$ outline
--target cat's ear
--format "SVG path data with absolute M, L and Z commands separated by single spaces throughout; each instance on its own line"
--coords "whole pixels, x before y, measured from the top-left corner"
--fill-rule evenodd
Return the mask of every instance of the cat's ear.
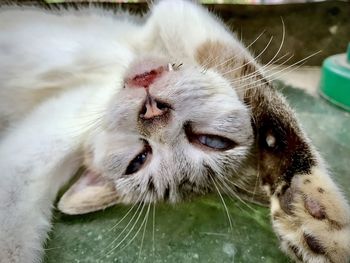
M 113 183 L 99 174 L 88 169 L 83 172 L 83 173 L 80 177 L 64 194 L 61 198 L 58 203 L 58 209 L 62 212 L 66 214 L 73 215 L 84 214 L 100 210 L 111 206 L 118 203 L 119 199 Z

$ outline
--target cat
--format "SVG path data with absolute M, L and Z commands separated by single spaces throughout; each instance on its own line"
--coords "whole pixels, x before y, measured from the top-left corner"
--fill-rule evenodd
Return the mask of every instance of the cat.
M 50 227 L 51 208 L 59 189 L 68 182 L 81 166 L 85 167 L 83 174 L 59 200 L 58 209 L 67 214 L 82 214 L 99 210 L 118 203 L 153 202 L 167 201 L 173 203 L 212 191 L 216 182 L 232 181 L 237 188 L 227 189 L 243 196 L 254 197 L 256 202 L 269 203 L 273 228 L 279 238 L 282 250 L 297 262 L 348 262 L 350 255 L 350 209 L 343 195 L 331 178 L 323 161 L 301 128 L 292 110 L 266 77 L 263 69 L 249 52 L 218 18 L 199 5 L 186 1 L 163 0 L 154 5 L 144 21 L 127 14 L 118 14 L 94 8 L 77 10 L 49 11 L 32 7 L 6 6 L 0 10 L 0 216 L 0 262 L 40 262 L 43 254 L 43 245 Z M 254 190 L 257 174 L 261 187 Z

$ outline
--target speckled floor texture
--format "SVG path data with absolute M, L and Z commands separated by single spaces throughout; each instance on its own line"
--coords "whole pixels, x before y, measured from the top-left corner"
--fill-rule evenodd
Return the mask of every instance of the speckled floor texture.
M 165 205 L 145 207 L 131 207 L 117 206 L 104 211 L 84 216 L 66 216 L 56 212 L 54 228 L 47 246 L 45 263 L 87 262 L 167 262 L 171 263 L 204 262 L 240 262 L 244 263 L 265 262 L 281 263 L 290 261 L 278 250 L 278 241 L 271 229 L 268 209 L 234 200 L 225 198 L 231 220 L 231 226 L 220 199 L 216 194 L 202 198 L 190 203 L 179 204 L 175 206 Z M 317 95 L 277 82 L 277 86 L 285 95 L 296 111 L 297 115 L 306 131 L 329 164 L 335 178 L 350 200 L 350 169 L 348 163 L 350 159 L 350 114 L 338 109 L 322 99 Z

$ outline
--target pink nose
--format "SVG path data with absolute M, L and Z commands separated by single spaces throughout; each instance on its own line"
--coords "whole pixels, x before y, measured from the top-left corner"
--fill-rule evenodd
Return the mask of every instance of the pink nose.
M 147 96 L 146 101 L 140 114 L 140 117 L 143 119 L 152 119 L 156 117 L 159 117 L 165 114 L 169 111 L 170 107 L 168 104 L 160 102 L 156 100 L 150 96 Z

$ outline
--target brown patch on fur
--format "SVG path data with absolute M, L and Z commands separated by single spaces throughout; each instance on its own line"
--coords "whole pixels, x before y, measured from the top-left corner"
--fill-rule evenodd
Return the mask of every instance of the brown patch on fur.
M 223 69 L 229 68 L 234 69 L 235 63 L 236 65 L 235 58 L 236 60 L 235 54 L 235 50 L 230 46 L 224 43 L 218 41 L 214 41 L 208 40 L 198 48 L 195 57 L 197 62 L 201 65 L 206 68 L 214 68 L 218 69 L 221 73 Z
M 321 193 L 321 194 L 325 192 L 326 191 L 322 188 L 321 187 L 317 188 L 318 192 Z
M 312 182 L 308 179 L 306 179 L 302 182 L 305 184 L 308 184 Z
M 208 40 L 198 47 L 195 56 L 196 60 L 201 66 L 205 68 L 209 68 L 221 73 L 227 79 L 231 81 L 236 80 L 241 77 L 246 75 L 254 70 L 254 66 L 250 63 L 248 61 L 244 54 L 240 54 L 236 51 L 234 46 L 224 42 Z M 236 91 L 241 99 L 243 96 L 243 91 Z
M 300 253 L 298 247 L 294 245 L 288 244 L 289 248 L 294 254 L 298 259 L 298 260 L 303 261 L 302 255 Z
M 289 185 L 292 179 L 295 174 L 310 174 L 312 167 L 316 165 L 316 161 L 304 136 L 292 111 L 281 96 L 275 91 L 271 85 L 266 85 L 247 90 L 245 96 L 245 101 L 252 109 L 252 124 L 256 137 L 256 141 L 259 153 L 258 158 L 258 165 L 263 184 L 267 184 L 271 186 L 272 194 L 275 190 L 277 185 L 281 180 L 286 182 Z M 265 137 L 272 133 L 276 140 L 276 145 L 272 148 L 267 145 Z
M 319 254 L 325 254 L 325 249 L 323 247 L 316 238 L 308 234 L 304 234 L 304 237 L 305 241 L 309 247 L 314 253 Z
M 344 226 L 340 223 L 334 220 L 328 218 L 328 220 L 332 229 L 338 230 L 338 231 L 342 229 L 343 227 Z

